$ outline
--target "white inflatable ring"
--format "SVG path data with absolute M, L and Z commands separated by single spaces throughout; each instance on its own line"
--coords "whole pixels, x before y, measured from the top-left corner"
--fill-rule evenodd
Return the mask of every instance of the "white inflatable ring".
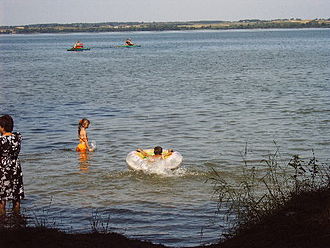
M 128 154 L 126 158 L 126 161 L 129 167 L 134 170 L 144 170 L 146 171 L 154 168 L 167 169 L 171 169 L 171 170 L 175 169 L 179 167 L 183 159 L 182 155 L 178 152 L 174 151 L 171 155 L 167 156 L 168 151 L 164 149 L 163 154 L 163 158 L 154 159 L 150 158 L 146 158 L 140 153 L 136 151 L 133 151 Z M 153 155 L 153 149 L 146 149 L 148 150 L 144 150 L 147 154 Z

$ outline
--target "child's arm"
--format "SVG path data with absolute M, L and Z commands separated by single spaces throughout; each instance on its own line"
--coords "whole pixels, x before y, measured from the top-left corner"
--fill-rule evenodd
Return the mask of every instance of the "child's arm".
M 136 151 L 141 153 L 144 157 L 149 157 L 150 155 L 141 149 L 139 147 Z
M 174 151 L 173 149 L 168 149 L 167 152 L 162 154 L 162 158 L 165 159 L 172 155 Z

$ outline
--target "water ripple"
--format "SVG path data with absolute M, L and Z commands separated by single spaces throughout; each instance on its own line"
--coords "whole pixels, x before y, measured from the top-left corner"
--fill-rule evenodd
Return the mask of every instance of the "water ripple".
M 26 194 L 23 205 L 32 221 L 39 219 L 54 220 L 60 228 L 74 232 L 90 230 L 93 214 L 97 212 L 104 223 L 110 215 L 110 229 L 126 235 L 172 246 L 192 246 L 217 241 L 224 224 L 215 214 L 217 203 L 212 198 L 212 185 L 207 181 L 212 175 L 212 169 L 217 170 L 222 177 L 235 178 L 243 163 L 241 154 L 247 151 L 246 162 L 262 167 L 260 161 L 276 149 L 273 143 L 275 139 L 281 150 L 281 163 L 295 153 L 307 158 L 313 149 L 319 161 L 329 162 L 330 136 L 329 120 L 330 106 L 329 70 L 330 38 L 328 29 L 314 30 L 271 30 L 192 32 L 146 32 L 129 34 L 143 47 L 136 49 L 113 49 L 128 37 L 126 33 L 42 35 L 13 35 L 0 37 L 1 112 L 13 114 L 15 121 L 15 128 L 24 135 L 21 156 Z M 184 157 L 183 165 L 179 170 L 158 174 L 148 174 L 129 170 L 125 162 L 126 153 L 139 147 L 150 148 L 157 145 L 178 150 Z M 90 118 L 89 138 L 97 142 L 97 151 L 84 157 L 74 152 L 77 141 L 77 122 L 84 117 Z M 88 52 L 70 53 L 65 50 L 77 40 L 82 40 L 94 49 Z

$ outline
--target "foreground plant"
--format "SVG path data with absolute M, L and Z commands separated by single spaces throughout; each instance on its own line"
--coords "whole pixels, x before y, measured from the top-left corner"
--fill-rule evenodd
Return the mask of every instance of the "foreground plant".
M 269 155 L 267 159 L 261 160 L 259 164 L 253 166 L 249 165 L 246 159 L 246 152 L 243 156 L 244 165 L 238 181 L 230 181 L 222 177 L 217 171 L 213 170 L 214 176 L 210 179 L 214 187 L 214 192 L 218 199 L 218 210 L 225 211 L 224 217 L 226 222 L 230 224 L 226 234 L 223 236 L 232 236 L 260 222 L 270 215 L 283 208 L 288 201 L 299 194 L 306 192 L 312 192 L 330 187 L 330 167 L 317 161 L 313 151 L 312 157 L 306 161 L 302 159 L 297 155 L 294 155 L 287 164 L 281 165 L 280 160 L 279 148 L 276 147 L 276 151 Z

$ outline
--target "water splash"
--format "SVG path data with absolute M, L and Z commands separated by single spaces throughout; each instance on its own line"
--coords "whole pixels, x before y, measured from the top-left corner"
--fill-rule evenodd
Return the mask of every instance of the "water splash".
M 93 140 L 92 139 L 91 144 L 90 146 L 93 151 L 95 151 L 97 147 L 96 142 L 97 141 Z

